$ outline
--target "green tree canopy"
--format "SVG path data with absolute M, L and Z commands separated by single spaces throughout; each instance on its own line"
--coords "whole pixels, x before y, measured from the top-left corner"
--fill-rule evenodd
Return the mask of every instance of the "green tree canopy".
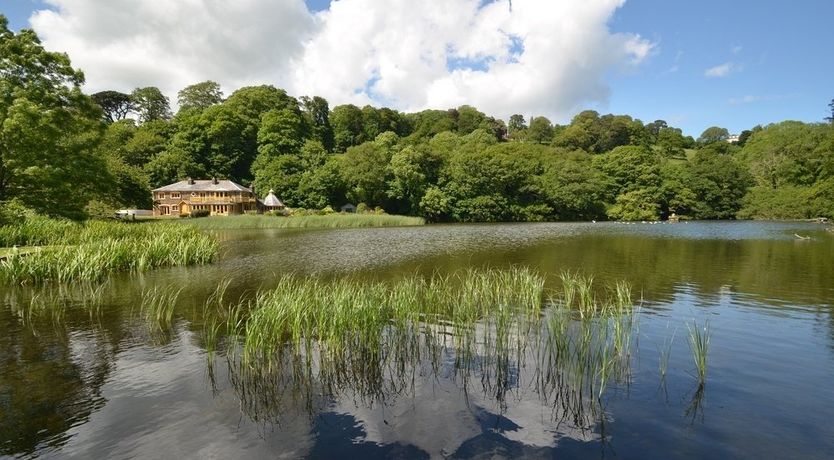
M 142 123 L 158 120 L 163 120 L 171 118 L 171 112 L 169 99 L 156 87 L 144 87 L 137 88 L 132 92 L 131 97 L 133 101 L 135 110 L 138 114 L 139 120 Z
M 700 144 L 706 144 L 718 142 L 725 142 L 729 137 L 729 131 L 725 128 L 715 126 L 707 128 L 697 139 Z
M 103 113 L 105 121 L 112 123 L 126 118 L 128 114 L 132 112 L 135 108 L 135 104 L 131 95 L 116 91 L 109 90 L 92 94 L 91 97 L 101 109 Z
M 23 30 L 16 34 L 9 29 L 6 18 L 0 15 L 0 203 L 16 200 L 37 211 L 48 215 L 83 218 L 85 205 L 95 196 L 103 191 L 111 181 L 105 160 L 97 155 L 95 149 L 102 132 L 102 112 L 92 99 L 82 93 L 83 74 L 72 67 L 69 58 L 64 54 L 45 51 L 33 30 Z
M 184 88 L 178 92 L 178 98 L 179 110 L 202 110 L 222 102 L 223 100 L 223 93 L 218 83 L 210 80 L 190 85 Z

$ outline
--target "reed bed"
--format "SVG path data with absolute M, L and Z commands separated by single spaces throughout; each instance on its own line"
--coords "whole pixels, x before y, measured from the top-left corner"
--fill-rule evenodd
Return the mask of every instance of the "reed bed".
M 395 339 L 393 346 L 407 347 L 412 333 L 421 330 L 422 323 L 449 324 L 463 332 L 459 335 L 469 339 L 473 324 L 480 320 L 489 319 L 502 334 L 509 332 L 513 315 L 519 313 L 537 316 L 541 309 L 545 279 L 529 270 L 518 268 L 509 270 L 472 270 L 452 275 L 436 275 L 430 278 L 407 277 L 391 283 L 379 282 L 361 282 L 351 279 L 328 281 L 310 277 L 283 276 L 276 289 L 259 293 L 249 307 L 250 311 L 245 323 L 243 350 L 246 361 L 271 353 L 286 343 L 309 349 L 314 341 L 340 359 L 352 350 L 379 348 L 385 333 Z
M 43 224 L 40 219 L 33 219 L 33 227 L 26 223 L 16 226 L 0 228 L 6 232 L 6 238 L 29 244 L 36 242 L 54 245 L 27 253 L 12 253 L 0 262 L 0 280 L 18 283 L 93 281 L 102 279 L 111 273 L 120 271 L 141 272 L 160 267 L 202 264 L 213 262 L 219 251 L 219 245 L 214 238 L 195 229 L 172 224 L 130 224 L 103 222 L 94 222 L 78 224 L 55 221 L 51 224 Z M 75 230 L 61 233 L 67 228 Z
M 356 228 L 379 227 L 416 226 L 424 225 L 425 221 L 419 217 L 380 214 L 332 214 L 330 215 L 296 216 L 284 217 L 260 215 L 218 216 L 195 219 L 180 219 L 175 222 L 188 224 L 202 229 L 215 230 L 238 229 L 272 229 L 295 228 Z
M 627 382 L 630 376 L 630 360 L 637 327 L 629 285 L 620 282 L 601 290 L 590 277 L 563 275 L 561 289 L 547 293 L 543 276 L 527 268 L 469 270 L 448 275 L 408 276 L 392 281 L 371 282 L 348 278 L 332 280 L 288 275 L 281 278 L 276 289 L 258 292 L 253 299 L 220 307 L 216 299 L 223 298 L 223 287 L 210 297 L 213 308 L 226 319 L 206 322 L 204 337 L 211 341 L 206 348 L 215 351 L 219 334 L 237 338 L 240 349 L 227 353 L 233 383 L 247 412 L 256 419 L 270 417 L 279 407 L 276 398 L 302 398 L 308 405 L 324 396 L 349 393 L 351 397 L 376 401 L 405 393 L 421 375 L 447 375 L 467 386 L 475 382 L 502 403 L 522 385 L 534 388 L 542 398 L 554 404 L 554 413 L 587 427 L 598 414 L 603 392 L 613 382 Z M 535 377 L 522 384 L 521 368 L 529 371 L 524 378 Z M 215 330 L 222 323 L 222 333 Z

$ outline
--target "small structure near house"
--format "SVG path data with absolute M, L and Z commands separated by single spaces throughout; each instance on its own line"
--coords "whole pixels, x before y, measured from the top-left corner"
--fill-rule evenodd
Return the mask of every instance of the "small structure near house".
M 158 216 L 185 216 L 190 215 L 192 211 L 208 211 L 212 215 L 226 215 L 241 214 L 247 211 L 257 211 L 257 199 L 253 191 L 248 188 L 229 180 L 219 180 L 215 178 L 210 180 L 196 180 L 188 179 L 153 190 L 154 208 L 153 215 Z
M 356 206 L 350 203 L 348 203 L 340 207 L 340 211 L 344 213 L 355 213 L 357 208 L 356 207 Z
M 137 217 L 149 217 L 154 215 L 152 210 L 129 209 L 123 209 L 115 212 L 114 217 L 118 219 L 129 220 L 136 220 Z
M 285 206 L 277 197 L 274 193 L 274 190 L 270 189 L 267 195 L 261 202 L 261 207 L 264 212 L 277 211 L 285 211 Z

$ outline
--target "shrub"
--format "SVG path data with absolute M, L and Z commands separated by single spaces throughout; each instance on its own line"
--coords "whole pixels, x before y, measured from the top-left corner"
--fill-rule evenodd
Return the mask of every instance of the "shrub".
M 193 218 L 199 218 L 206 217 L 210 215 L 210 210 L 201 209 L 199 210 L 195 210 L 190 213 L 190 217 Z
M 16 199 L 8 201 L 0 202 L 0 225 L 9 225 L 20 222 L 26 218 L 29 215 L 33 214 L 33 212 Z

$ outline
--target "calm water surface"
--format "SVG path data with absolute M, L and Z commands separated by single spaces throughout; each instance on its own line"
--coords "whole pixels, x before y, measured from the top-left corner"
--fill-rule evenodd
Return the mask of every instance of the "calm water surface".
M 80 299 L 57 289 L 0 288 L 0 454 L 13 457 L 80 458 L 333 458 L 492 458 L 497 457 L 558 458 L 834 458 L 834 316 L 834 234 L 815 224 L 791 223 L 724 222 L 664 224 L 546 224 L 446 225 L 406 228 L 339 230 L 268 230 L 221 232 L 224 256 L 212 266 L 163 270 L 137 277 L 120 275 L 105 285 L 100 313 L 72 304 L 62 316 L 30 314 L 32 301 Z M 509 378 L 500 385 L 474 374 L 467 379 L 455 372 L 455 359 L 445 351 L 436 363 L 417 364 L 408 382 L 386 382 L 368 392 L 368 379 L 362 375 L 333 392 L 309 382 L 305 392 L 283 387 L 282 380 L 254 380 L 238 371 L 232 351 L 222 348 L 208 360 L 201 311 L 206 298 L 223 279 L 232 279 L 229 297 L 247 297 L 260 288 L 271 288 L 284 273 L 390 280 L 404 275 L 454 272 L 465 268 L 527 266 L 547 276 L 552 285 L 563 271 L 580 271 L 604 283 L 627 279 L 642 299 L 630 378 L 610 383 L 595 412 L 576 413 L 538 391 L 533 383 L 538 369 L 510 362 Z M 171 285 L 184 287 L 171 329 L 153 330 L 137 313 L 143 290 Z M 708 320 L 712 331 L 707 384 L 700 392 L 687 341 L 687 324 Z M 660 379 L 659 352 L 672 339 L 668 376 Z

